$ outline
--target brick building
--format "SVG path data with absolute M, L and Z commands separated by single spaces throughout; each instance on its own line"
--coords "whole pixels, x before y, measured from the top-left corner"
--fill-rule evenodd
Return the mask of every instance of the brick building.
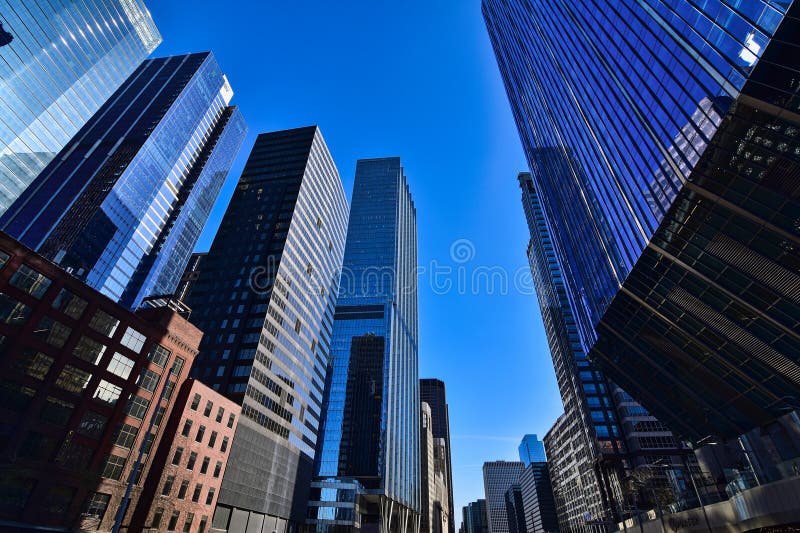
M 132 519 L 130 531 L 175 531 L 204 533 L 209 529 L 238 418 L 241 407 L 200 382 L 191 379 L 186 381 L 178 394 L 172 413 L 166 425 L 165 434 L 173 436 L 162 440 L 154 457 L 151 476 L 145 481 L 143 491 Z M 162 476 L 154 475 L 160 471 Z
M 0 384 L 0 527 L 28 526 L 32 525 L 105 531 L 111 530 L 121 501 L 128 489 L 131 503 L 122 524 L 128 522 L 152 463 L 152 451 L 158 449 L 175 400 L 174 392 L 181 387 L 195 358 L 202 333 L 175 310 L 168 306 L 128 311 L 6 235 L 0 233 L 0 375 L 4 376 Z

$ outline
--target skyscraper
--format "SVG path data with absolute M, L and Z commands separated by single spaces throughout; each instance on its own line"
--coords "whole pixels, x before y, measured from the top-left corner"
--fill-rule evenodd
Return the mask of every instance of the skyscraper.
M 486 502 L 488 529 L 489 533 L 510 533 L 505 497 L 506 493 L 513 485 L 518 484 L 521 474 L 524 469 L 524 464 L 520 462 L 495 461 L 483 463 L 483 476 Z
M 504 496 L 509 533 L 527 533 L 527 528 L 525 518 L 522 491 L 518 483 L 513 485 L 506 491 Z
M 547 463 L 541 462 L 534 462 L 527 465 L 520 478 L 520 483 L 524 520 L 527 533 L 543 533 L 560 531 L 549 471 Z
M 433 436 L 437 439 L 444 439 L 446 444 L 446 476 L 448 491 L 448 504 L 450 512 L 449 521 L 449 533 L 455 533 L 455 514 L 453 498 L 452 464 L 451 457 L 452 453 L 449 428 L 449 409 L 446 400 L 446 391 L 444 382 L 438 379 L 420 379 L 420 395 L 421 401 L 426 403 L 430 406 L 433 423 Z
M 487 508 L 485 499 L 479 499 L 474 502 L 472 502 L 463 508 L 463 518 L 465 533 L 488 533 Z
M 324 408 L 325 416 L 309 510 L 309 525 L 321 532 L 358 527 L 381 527 L 384 532 L 396 527 L 418 528 L 420 508 L 420 464 L 417 295 L 417 241 L 416 212 L 400 158 L 360 159 L 357 164 L 339 297 L 337 301 L 331 348 L 331 370 Z M 373 409 L 373 400 L 380 403 L 380 415 L 368 420 L 364 411 Z M 372 399 L 366 402 L 362 387 L 368 382 Z M 369 449 L 368 462 L 358 459 L 366 453 Z
M 761 0 L 734 4 L 722 1 L 616 2 L 600 6 L 596 1 L 483 0 L 483 11 L 535 184 L 563 275 L 581 343 L 607 374 L 679 434 L 696 439 L 712 434 L 730 437 L 769 423 L 795 407 L 800 391 L 797 283 L 798 201 L 796 173 L 800 171 L 800 138 L 787 113 L 796 113 L 794 73 L 800 66 L 795 29 L 800 3 Z
M 546 457 L 543 442 L 538 440 L 537 434 L 526 434 L 523 438 L 518 448 L 520 460 L 522 462 L 527 466 L 534 462 L 546 462 Z
M 211 52 L 146 60 L 97 112 L 0 219 L 0 228 L 106 295 L 133 309 L 149 295 L 170 294 L 175 290 L 215 200 L 247 131 L 238 109 L 227 107 L 233 93 Z
M 5 118 L 0 134 L 0 215 L 6 210 L 55 156 L 135 69 L 161 43 L 161 37 L 147 9 L 142 0 L 98 0 L 90 4 L 73 0 L 54 2 L 42 0 L 5 0 L 0 11 L 0 24 L 11 37 L 11 41 L 3 45 L 0 57 L 0 115 Z
M 268 531 L 284 532 L 289 522 L 303 523 L 321 415 L 336 297 L 346 232 L 348 207 L 339 174 L 319 129 L 314 126 L 259 135 L 208 254 L 203 257 L 187 289 L 185 300 L 193 310 L 192 319 L 205 333 L 192 375 L 242 405 L 242 416 L 237 426 L 212 523 L 213 528 L 242 532 L 248 523 L 264 523 Z M 371 351 L 370 339 L 365 337 L 361 347 L 367 360 Z
M 425 533 L 430 533 L 432 529 L 436 490 L 435 485 L 434 448 L 431 415 L 431 408 L 424 400 L 421 404 L 420 462 L 421 482 L 420 532 Z

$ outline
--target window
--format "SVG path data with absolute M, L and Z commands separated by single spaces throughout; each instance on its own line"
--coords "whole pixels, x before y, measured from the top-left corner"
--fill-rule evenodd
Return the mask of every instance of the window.
M 201 465 L 200 472 L 202 474 L 206 474 L 207 472 L 210 460 L 209 457 L 204 457 L 204 458 Z
M 163 486 L 161 494 L 164 496 L 169 496 L 171 492 L 174 483 L 175 477 L 174 475 L 169 475 L 166 479 Z
M 98 413 L 91 411 L 85 411 L 77 428 L 77 433 L 96 439 L 100 438 L 107 422 L 108 418 Z
M 40 381 L 44 379 L 48 373 L 54 361 L 54 359 L 34 350 L 26 349 L 21 356 L 14 360 L 14 367 L 20 372 L 24 374 Z
M 134 352 L 138 354 L 142 352 L 141 351 L 146 339 L 145 335 L 142 334 L 131 327 L 128 327 L 123 335 L 120 343 Z
M 128 378 L 134 365 L 134 361 L 117 352 L 113 356 L 107 368 L 110 372 L 124 379 Z
M 227 449 L 229 441 L 229 439 L 228 437 L 224 437 L 222 442 L 220 450 L 221 452 L 225 452 Z
M 43 316 L 33 331 L 33 335 L 48 344 L 57 348 L 62 348 L 69 336 L 72 329 L 48 316 Z
M 181 460 L 184 449 L 181 447 L 177 447 L 173 456 L 172 460 L 172 464 L 175 465 L 179 465 Z
M 40 299 L 45 293 L 51 284 L 51 280 L 42 274 L 26 265 L 22 264 L 18 269 L 11 277 L 9 281 L 10 284 L 26 292 L 35 298 Z
M 125 464 L 125 458 L 111 454 L 108 458 L 103 469 L 102 476 L 103 477 L 119 481 Z
M 84 506 L 83 516 L 101 521 L 104 516 L 110 501 L 111 495 L 102 493 L 94 492 L 88 497 Z
M 191 471 L 194 467 L 197 459 L 197 453 L 195 452 L 191 452 L 187 464 L 186 468 Z
M 94 398 L 111 406 L 115 405 L 121 393 L 121 388 L 111 383 L 104 380 L 101 380 L 94 394 Z
M 222 422 L 222 421 L 224 414 L 224 408 L 220 407 L 219 406 L 216 417 L 216 422 L 218 423 Z
M 156 529 L 160 527 L 163 515 L 164 510 L 161 506 L 155 509 L 152 521 L 151 522 L 151 528 Z
M 159 426 L 163 419 L 165 412 L 166 408 L 163 406 L 159 406 L 156 411 L 156 414 L 154 418 L 154 422 L 153 423 L 155 427 Z
M 204 411 L 203 416 L 208 417 L 209 417 L 211 412 L 213 408 L 213 404 L 210 400 L 206 402 L 206 405 Z
M 175 531 L 180 514 L 180 512 L 176 510 L 172 514 L 168 523 L 167 531 Z
M 183 531 L 185 533 L 190 533 L 193 520 L 194 516 L 194 513 L 188 513 L 187 518 L 184 524 Z
M 188 489 L 189 480 L 182 480 L 177 496 L 177 499 L 181 500 L 185 499 L 186 493 Z
M 160 367 L 164 368 L 171 354 L 169 350 L 160 345 L 155 344 L 148 355 L 148 359 L 155 364 Z
M 2 269 L 10 258 L 11 257 L 8 253 L 1 251 L 0 252 L 0 269 Z
M 157 387 L 159 379 L 159 375 L 145 368 L 141 372 L 139 377 L 137 380 L 137 385 L 144 390 L 153 393 Z
M 191 500 L 196 503 L 199 502 L 199 499 L 201 495 L 203 485 L 201 484 L 196 484 L 193 493 Z
M 70 365 L 66 365 L 60 374 L 55 383 L 56 386 L 71 393 L 80 394 L 87 386 L 93 375 Z
M 201 425 L 198 430 L 195 439 L 196 442 L 202 442 L 202 440 L 204 436 L 205 430 L 205 426 Z
M 213 474 L 213 478 L 218 478 L 221 472 L 222 464 L 220 461 L 216 462 L 215 467 Z
M 171 373 L 175 375 L 180 375 L 182 369 L 185 361 L 181 358 L 180 357 L 176 357 L 171 369 Z
M 300 333 L 302 328 L 302 324 L 300 319 L 297 319 L 296 322 L 294 329 L 296 333 Z
M 184 424 L 181 434 L 182 436 L 187 437 L 189 436 L 190 430 L 192 425 L 192 421 L 189 419 L 187 419 Z
M 190 409 L 193 411 L 197 411 L 201 398 L 200 394 L 195 394 L 193 397 L 192 404 L 191 402 Z
M 138 433 L 138 428 L 128 424 L 123 424 L 118 427 L 114 441 L 114 443 L 118 446 L 129 449 L 133 446 L 136 436 Z
M 246 377 L 250 375 L 252 369 L 252 365 L 238 365 L 233 368 L 232 377 Z
M 128 401 L 126 408 L 126 413 L 135 418 L 142 420 L 146 413 L 149 406 L 149 401 L 145 399 L 135 395 L 131 395 Z
M 53 301 L 52 305 L 53 309 L 59 310 L 66 315 L 76 320 L 80 318 L 87 306 L 87 301 L 75 295 L 66 288 L 62 288 L 62 289 Z
M 0 293 L 0 319 L 7 324 L 14 326 L 20 326 L 25 324 L 28 320 L 32 312 L 32 308 L 5 294 Z
M 209 448 L 213 448 L 214 446 L 218 435 L 216 431 L 212 431 L 208 444 Z
M 208 517 L 204 515 L 201 518 L 198 528 L 198 533 L 205 533 L 206 527 L 207 527 Z
M 209 487 L 206 500 L 206 505 L 211 505 L 214 499 L 215 493 L 215 488 L 213 487 Z
M 72 441 L 67 444 L 61 446 L 56 457 L 56 462 L 68 469 L 82 471 L 88 468 L 94 449 L 88 446 L 85 446 L 75 441 Z
M 73 355 L 78 358 L 85 361 L 96 365 L 100 360 L 106 348 L 104 345 L 86 336 L 82 336 L 73 351 Z
M 71 415 L 74 408 L 74 404 L 52 397 L 47 397 L 40 413 L 40 419 L 60 427 L 65 427 Z
M 232 413 L 231 413 L 228 420 L 227 425 L 228 428 L 233 428 L 234 423 L 235 419 L 235 415 Z
M 119 324 L 119 320 L 118 320 L 104 311 L 98 309 L 93 316 L 89 324 L 90 327 L 96 331 L 103 334 L 108 337 L 112 337 Z

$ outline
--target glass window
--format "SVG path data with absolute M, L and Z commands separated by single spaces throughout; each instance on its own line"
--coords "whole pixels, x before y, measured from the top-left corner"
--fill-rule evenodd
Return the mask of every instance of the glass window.
M 213 448 L 215 444 L 218 435 L 216 431 L 212 431 L 208 444 L 209 447 Z
M 210 457 L 204 457 L 204 458 L 201 465 L 200 472 L 202 474 L 206 474 L 207 472 L 210 461 Z
M 215 487 L 209 487 L 209 488 L 206 500 L 206 505 L 211 505 L 214 499 L 215 493 Z
M 197 409 L 201 400 L 201 398 L 200 394 L 194 394 L 192 402 L 190 406 L 190 410 L 197 411 Z
M 11 257 L 10 254 L 7 253 L 3 251 L 0 251 L 0 269 L 2 269 Z
M 121 388 L 105 380 L 101 380 L 94 394 L 93 398 L 101 401 L 111 406 L 115 405 L 121 393 Z
M 129 449 L 133 446 L 139 429 L 129 424 L 123 424 L 119 426 L 114 439 L 114 443 L 118 446 Z
M 160 527 L 164 511 L 163 507 L 159 507 L 155 509 L 153 517 L 151 524 L 151 528 L 156 529 Z
M 49 371 L 55 359 L 30 349 L 26 349 L 21 356 L 14 360 L 14 368 L 24 374 L 38 380 L 43 380 Z
M 78 433 L 92 438 L 99 439 L 106 425 L 108 418 L 98 413 L 91 411 L 85 411 L 76 430 Z
M 149 360 L 158 366 L 164 368 L 171 354 L 169 350 L 160 345 L 155 344 L 151 350 L 148 356 Z
M 55 382 L 55 386 L 72 393 L 79 394 L 87 387 L 92 377 L 90 373 L 70 365 L 66 365 Z
M 183 367 L 184 363 L 185 362 L 183 358 L 177 357 L 176 357 L 172 367 L 171 369 L 171 373 L 175 375 L 180 375 L 180 373 Z
M 163 394 L 163 398 L 168 401 L 171 397 L 174 391 L 176 383 L 172 381 L 168 381 L 166 385 Z
M 195 452 L 191 452 L 189 458 L 187 462 L 187 470 L 193 470 L 194 467 L 197 459 L 197 453 Z
M 117 352 L 115 352 L 107 368 L 112 373 L 124 379 L 129 377 L 133 367 L 134 361 Z
M 110 315 L 102 310 L 98 309 L 93 316 L 89 324 L 90 327 L 96 331 L 105 335 L 108 337 L 112 337 L 119 324 L 119 320 Z
M 192 421 L 188 419 L 187 419 L 184 424 L 181 434 L 182 436 L 187 437 L 189 436 L 190 430 L 192 425 Z
M 224 413 L 224 409 L 223 407 L 219 407 L 217 412 L 216 419 L 215 419 L 217 423 L 221 423 L 223 419 Z
M 106 348 L 104 345 L 86 336 L 82 336 L 78 342 L 73 352 L 73 355 L 78 358 L 96 365 L 100 360 Z
M 175 531 L 179 518 L 180 512 L 176 510 L 172 514 L 168 523 L 167 530 L 168 531 Z
M 225 452 L 227 449 L 229 441 L 229 439 L 228 437 L 224 437 L 222 442 L 220 450 L 221 452 Z
M 97 492 L 90 494 L 86 501 L 82 515 L 84 517 L 97 520 L 98 521 L 102 521 L 110 501 L 111 495 Z
M 68 445 L 62 445 L 56 458 L 56 462 L 60 463 L 64 467 L 73 470 L 83 471 L 87 469 L 95 449 L 81 444 L 75 441 L 71 441 Z
M 210 416 L 210 414 L 213 408 L 213 404 L 210 400 L 206 402 L 206 404 L 203 415 L 206 417 Z
M 128 327 L 125 332 L 120 342 L 124 346 L 130 349 L 136 353 L 141 353 L 141 351 L 146 339 L 145 335 L 142 334 L 131 327 Z
M 63 287 L 62 289 L 53 301 L 52 308 L 60 311 L 69 317 L 77 320 L 81 317 L 87 305 L 87 301 L 77 296 L 67 289 Z
M 162 488 L 162 490 L 161 494 L 165 496 L 167 496 L 171 493 L 172 487 L 174 483 L 175 477 L 174 475 L 169 475 L 166 479 Z
M 188 513 L 187 518 L 184 524 L 183 531 L 183 533 L 190 533 L 194 517 L 194 513 L 189 512 L 191 513 Z
M 215 467 L 213 474 L 213 478 L 218 478 L 221 472 L 222 464 L 220 461 L 216 462 Z
M 179 489 L 177 496 L 178 499 L 181 500 L 185 499 L 186 494 L 188 489 L 189 481 L 187 480 L 182 480 Z
M 137 385 L 144 390 L 153 393 L 157 387 L 160 375 L 145 368 L 143 368 L 137 380 Z
M 62 400 L 54 397 L 47 397 L 41 410 L 39 415 L 40 419 L 47 422 L 60 427 L 65 427 L 74 409 L 74 404 Z
M 43 316 L 33 331 L 33 335 L 43 341 L 55 347 L 59 348 L 63 347 L 71 332 L 70 328 L 49 316 Z
M 135 395 L 131 395 L 131 396 L 126 407 L 126 412 L 131 416 L 138 419 L 143 419 L 146 413 L 149 406 L 150 401 Z
M 195 439 L 196 442 L 202 442 L 204 435 L 206 429 L 204 425 L 200 425 L 197 432 Z
M 125 463 L 125 458 L 111 454 L 108 458 L 103 469 L 102 476 L 103 477 L 115 480 L 120 480 Z
M 228 428 L 232 428 L 234 424 L 235 419 L 235 415 L 232 413 L 231 413 L 228 420 L 227 425 Z
M 163 406 L 159 406 L 156 411 L 156 414 L 154 418 L 154 422 L 153 422 L 156 427 L 159 426 L 164 416 L 166 408 Z
M 184 449 L 181 447 L 177 447 L 175 450 L 172 460 L 172 464 L 177 466 L 181 464 L 180 463 Z
M 0 319 L 7 324 L 14 326 L 20 326 L 26 324 L 32 312 L 32 308 L 20 302 L 14 298 L 3 293 L 0 293 Z
M 26 292 L 35 298 L 40 299 L 45 293 L 51 284 L 51 280 L 42 274 L 26 265 L 22 264 L 16 272 L 12 276 L 9 281 L 10 284 Z

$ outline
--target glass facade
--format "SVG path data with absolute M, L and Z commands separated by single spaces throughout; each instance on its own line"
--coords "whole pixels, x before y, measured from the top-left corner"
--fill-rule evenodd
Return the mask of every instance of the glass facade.
M 186 276 L 185 302 L 193 309 L 191 320 L 206 333 L 191 374 L 242 405 L 242 415 L 231 446 L 231 450 L 212 527 L 225 529 L 243 519 L 303 522 L 322 411 L 322 404 L 330 351 L 335 303 L 346 235 L 348 207 L 339 174 L 319 128 L 311 127 L 259 134 L 209 252 L 194 259 Z M 366 338 L 361 349 L 367 372 L 371 372 L 371 340 Z
M 417 251 L 416 213 L 400 158 L 358 160 L 343 266 L 341 288 L 337 302 L 331 347 L 332 364 L 324 407 L 325 417 L 316 466 L 317 479 L 313 486 L 311 499 L 319 504 L 309 507 L 309 520 L 320 530 L 359 523 L 362 517 L 356 516 L 356 499 L 363 496 L 382 509 L 370 514 L 362 504 L 362 513 L 374 515 L 364 519 L 396 520 L 383 507 L 391 500 L 400 520 L 420 511 L 420 482 L 417 281 L 416 277 Z M 377 415 L 372 426 L 359 425 L 372 414 Z M 368 458 L 361 455 L 370 450 Z
M 433 429 L 433 437 L 437 439 L 444 439 L 445 443 L 448 498 L 448 507 L 449 511 L 448 526 L 450 533 L 455 533 L 455 515 L 453 497 L 453 491 L 451 450 L 449 426 L 449 408 L 446 401 L 446 392 L 445 383 L 438 379 L 425 378 L 420 380 L 420 397 L 421 401 L 428 404 L 431 410 Z
M 793 178 L 797 163 L 797 129 L 783 111 L 797 112 L 795 93 L 797 6 L 791 2 L 763 0 L 744 2 L 677 0 L 595 1 L 483 0 L 483 12 L 541 204 L 584 349 L 621 385 L 679 433 L 696 439 L 712 433 L 731 436 L 773 418 L 788 407 L 783 397 L 799 395 L 797 367 L 800 341 L 795 333 L 799 308 L 792 288 L 775 286 L 774 279 L 790 277 L 798 262 L 798 203 Z
M 510 527 L 506 507 L 506 492 L 519 482 L 520 477 L 525 467 L 522 462 L 493 461 L 484 463 L 483 468 L 483 477 L 486 501 L 487 520 L 489 533 L 510 533 Z
M 240 113 L 227 105 L 233 94 L 213 55 L 206 53 L 146 60 L 79 132 L 0 219 L 2 229 L 55 262 L 107 296 L 131 308 L 137 308 L 143 298 L 156 294 L 171 294 L 175 289 L 213 204 L 247 131 Z
M 529 434 L 524 436 L 518 448 L 520 460 L 527 466 L 534 462 L 546 462 L 546 457 L 543 443 L 538 438 L 536 434 Z
M 0 48 L 0 196 L 0 215 L 4 212 L 136 68 L 161 43 L 161 37 L 144 3 L 140 0 L 98 0 L 88 3 L 75 0 L 3 0 L 0 4 L 0 23 L 12 40 Z

